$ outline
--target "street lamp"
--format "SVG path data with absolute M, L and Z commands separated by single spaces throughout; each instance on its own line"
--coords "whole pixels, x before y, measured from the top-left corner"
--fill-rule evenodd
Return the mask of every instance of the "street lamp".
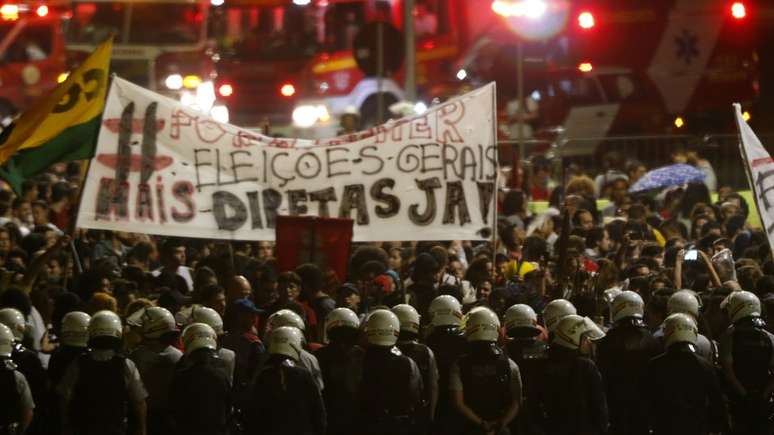
M 511 26 L 519 35 L 517 39 L 517 97 L 518 101 L 517 116 L 518 123 L 517 132 L 517 139 L 519 150 L 523 152 L 524 132 L 524 108 L 525 104 L 524 97 L 524 72 L 523 39 L 541 39 L 546 38 L 545 31 L 553 32 L 552 26 L 545 26 L 543 21 L 549 13 L 552 5 L 557 3 L 550 4 L 545 0 L 522 0 L 518 1 L 494 0 L 491 5 L 493 11 L 510 22 Z

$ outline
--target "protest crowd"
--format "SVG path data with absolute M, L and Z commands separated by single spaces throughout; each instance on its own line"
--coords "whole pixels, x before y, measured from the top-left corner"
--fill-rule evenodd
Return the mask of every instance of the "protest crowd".
M 82 175 L 78 163 L 60 164 L 24 184 L 21 193 L 0 192 L 0 434 L 439 434 L 772 434 L 774 365 L 774 263 L 765 233 L 747 224 L 755 206 L 717 180 L 709 163 L 690 152 L 676 152 L 673 157 L 706 172 L 705 182 L 668 187 L 657 194 L 629 194 L 628 189 L 649 168 L 613 155 L 596 178 L 579 169 L 561 181 L 548 167 L 531 177 L 524 189 L 499 189 L 497 234 L 489 241 L 354 243 L 347 256 L 348 276 L 339 276 L 314 263 L 298 264 L 291 270 L 279 270 L 274 243 L 177 238 L 94 230 L 73 230 Z M 529 211 L 532 199 L 547 199 L 547 209 Z

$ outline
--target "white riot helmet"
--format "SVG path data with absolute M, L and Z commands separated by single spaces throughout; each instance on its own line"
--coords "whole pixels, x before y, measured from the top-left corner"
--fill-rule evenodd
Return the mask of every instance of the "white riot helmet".
M 305 331 L 305 325 L 303 319 L 296 313 L 291 310 L 283 309 L 276 312 L 269 317 L 268 322 L 269 329 L 272 330 L 285 326 L 295 327 L 302 331 Z
M 675 343 L 685 342 L 696 345 L 698 336 L 698 328 L 693 318 L 686 314 L 682 313 L 676 313 L 669 316 L 665 319 L 663 328 L 665 344 L 669 346 Z
M 546 305 L 543 311 L 543 317 L 546 328 L 551 332 L 554 332 L 560 320 L 565 316 L 577 314 L 577 310 L 572 303 L 564 299 L 555 299 Z
M 84 348 L 88 346 L 89 333 L 88 328 L 91 317 L 86 313 L 78 311 L 74 311 L 66 314 L 62 319 L 60 333 L 62 342 L 64 345 Z
M 218 312 L 211 308 L 197 305 L 192 307 L 189 320 L 189 323 L 203 323 L 209 325 L 215 332 L 218 336 L 224 334 L 223 321 Z
M 4 308 L 0 310 L 0 322 L 9 328 L 12 332 L 16 341 L 20 341 L 23 339 L 26 328 L 26 321 L 24 315 L 18 310 L 14 308 Z
M 746 291 L 737 291 L 731 293 L 728 297 L 727 308 L 729 317 L 732 323 L 734 323 L 746 317 L 757 316 L 761 316 L 761 306 L 759 298 L 753 293 Z
M 377 309 L 370 314 L 367 320 L 366 327 L 366 335 L 369 344 L 380 346 L 392 346 L 396 344 L 399 335 L 400 327 L 400 322 L 397 316 L 389 310 L 383 309 Z
M 496 342 L 499 337 L 500 322 L 498 317 L 491 309 L 481 307 L 481 309 L 473 310 L 469 313 L 465 327 L 465 336 L 468 341 L 481 341 Z
M 505 327 L 506 331 L 518 330 L 529 331 L 533 336 L 541 332 L 537 327 L 537 315 L 533 309 L 529 305 L 523 304 L 517 304 L 510 307 L 506 312 L 504 318 Z
M 325 321 L 325 331 L 328 332 L 332 329 L 341 327 L 354 329 L 358 329 L 360 325 L 360 321 L 356 313 L 348 308 L 336 308 L 327 315 Z
M 0 357 L 6 358 L 10 358 L 12 354 L 14 341 L 14 335 L 10 328 L 4 324 L 0 323 Z
M 690 315 L 695 319 L 699 316 L 700 305 L 698 297 L 694 292 L 687 290 L 680 290 L 672 295 L 667 302 L 667 312 L 669 315 L 677 313 L 682 313 Z
M 204 348 L 215 350 L 217 349 L 217 336 L 213 328 L 206 324 L 202 323 L 192 323 L 183 330 L 182 338 L 185 354 L 187 355 L 196 350 Z
M 272 334 L 269 343 L 269 354 L 276 354 L 285 355 L 296 361 L 300 359 L 301 350 L 302 348 L 303 336 L 300 330 L 294 327 L 278 327 Z
M 162 307 L 150 306 L 141 309 L 131 315 L 127 322 L 130 326 L 138 326 L 143 337 L 147 339 L 157 339 L 170 332 L 177 330 L 175 318 L 170 311 Z
M 89 323 L 88 331 L 90 340 L 99 337 L 107 337 L 119 339 L 122 337 L 122 325 L 121 320 L 118 315 L 111 311 L 103 310 L 94 314 Z
M 644 313 L 644 303 L 640 295 L 632 291 L 627 290 L 618 295 L 614 300 L 612 306 L 612 311 L 611 315 L 613 322 L 615 322 L 628 317 L 642 318 Z
M 598 340 L 604 337 L 605 333 L 592 320 L 587 317 L 583 317 L 573 314 L 564 317 L 559 322 L 554 332 L 555 334 L 553 341 L 554 344 L 570 349 L 576 350 L 580 348 L 582 338 L 586 336 L 591 340 Z
M 448 295 L 442 295 L 435 298 L 431 303 L 428 310 L 432 327 L 447 326 L 459 326 L 463 317 L 462 310 L 462 306 L 458 300 L 452 296 Z
M 412 333 L 418 334 L 420 329 L 420 317 L 415 308 L 407 304 L 399 304 L 392 308 L 392 312 L 397 316 L 400 322 L 400 331 L 404 331 Z

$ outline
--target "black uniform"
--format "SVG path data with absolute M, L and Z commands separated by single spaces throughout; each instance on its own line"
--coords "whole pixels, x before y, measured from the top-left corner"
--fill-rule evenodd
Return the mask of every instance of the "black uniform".
M 24 376 L 16 370 L 16 366 L 12 361 L 5 359 L 0 359 L 0 404 L 0 435 L 12 434 L 11 429 L 14 425 L 19 423 L 24 402 L 22 395 L 18 387 L 17 377 Z M 29 391 L 27 391 L 28 400 L 30 396 Z
M 53 405 L 57 403 L 55 388 L 61 380 L 70 364 L 82 355 L 86 353 L 87 348 L 63 345 L 56 348 L 52 354 L 48 366 L 48 376 L 50 389 L 49 402 L 53 404 L 49 408 L 50 424 L 47 425 L 50 433 L 55 434 L 62 432 L 59 422 L 61 421 L 60 407 Z
M 551 345 L 548 352 L 548 359 L 542 381 L 544 387 L 539 393 L 538 404 L 545 414 L 545 433 L 553 435 L 589 435 L 606 434 L 608 430 L 608 407 L 601 376 L 593 361 L 579 354 L 578 350 L 570 350 L 557 345 Z
M 418 428 L 418 433 L 426 434 L 430 428 L 435 410 L 432 408 L 434 395 L 437 399 L 438 389 L 438 370 L 436 361 L 433 353 L 428 346 L 414 341 L 402 341 L 396 345 L 402 353 L 410 358 L 417 364 L 423 383 L 423 392 L 419 415 Z
M 174 422 L 176 433 L 180 435 L 219 435 L 226 434 L 231 405 L 230 384 L 223 368 L 224 363 L 217 355 L 217 351 L 205 348 L 194 351 L 180 359 L 176 366 L 169 393 L 169 404 Z
M 434 433 L 441 435 L 452 435 L 459 432 L 460 428 L 461 418 L 457 413 L 451 402 L 451 397 L 448 390 L 450 369 L 452 365 L 466 350 L 466 340 L 457 327 L 451 326 L 434 327 L 432 331 L 427 337 L 426 344 L 433 352 L 438 366 L 439 378 L 438 382 L 439 388 L 438 403 L 436 412 L 435 427 Z
M 125 379 L 125 372 L 126 362 L 124 357 L 117 355 L 106 361 L 95 361 L 87 353 L 78 357 L 78 369 L 80 374 L 74 386 L 69 408 L 71 425 L 79 435 L 124 435 L 127 429 L 128 409 L 130 398 Z
M 358 433 L 354 411 L 357 407 L 357 394 L 359 389 L 364 352 L 362 348 L 356 345 L 346 345 L 334 342 L 319 349 L 315 354 L 319 363 L 325 387 L 322 394 L 327 414 L 328 433 L 346 435 Z
M 514 401 L 521 401 L 521 381 L 519 372 L 511 367 L 512 362 L 506 353 L 494 343 L 488 342 L 472 342 L 469 347 L 469 352 L 463 355 L 457 362 L 457 372 L 453 372 L 450 388 L 455 390 L 460 386 L 453 384 L 460 380 L 462 389 L 465 405 L 471 409 L 477 416 L 486 421 L 496 421 L 501 419 L 511 407 Z M 482 428 L 465 419 L 464 426 L 464 434 L 483 434 Z M 459 373 L 459 380 L 455 380 L 456 373 Z M 518 386 L 514 391 L 513 386 L 514 382 Z
M 258 435 L 324 435 L 326 430 L 326 412 L 320 391 L 311 374 L 308 370 L 297 365 L 291 358 L 281 355 L 272 355 L 263 367 L 258 372 L 252 393 L 250 404 L 250 421 L 248 433 Z
M 423 390 L 422 379 L 417 366 L 412 359 L 402 354 L 397 347 L 369 346 L 366 350 L 363 367 L 363 377 L 359 394 L 359 424 L 362 434 L 371 435 L 412 434 L 417 432 Z
M 523 401 L 520 412 L 511 426 L 512 433 L 523 435 L 536 435 L 542 433 L 543 415 L 540 409 L 536 404 L 535 398 L 540 396 L 539 392 L 542 387 L 542 376 L 548 356 L 548 347 L 545 342 L 532 338 L 512 339 L 506 346 L 506 351 L 509 357 L 518 365 L 522 380 Z
M 771 413 L 768 404 L 768 398 L 763 397 L 763 392 L 774 376 L 774 335 L 765 330 L 765 323 L 758 317 L 745 317 L 732 325 L 723 335 L 720 342 L 720 357 L 721 363 L 726 370 L 731 370 L 746 392 L 746 396 L 742 397 L 734 390 L 730 395 L 730 409 L 732 417 L 733 434 L 768 434 L 771 424 L 769 417 Z
M 641 382 L 649 361 L 660 353 L 660 345 L 647 328 L 643 320 L 635 317 L 627 317 L 616 322 L 610 329 L 605 337 L 597 343 L 597 364 L 605 385 L 609 408 L 611 433 L 625 435 L 648 434 L 643 424 L 645 417 L 641 390 Z
M 697 354 L 693 345 L 686 343 L 676 343 L 668 348 L 665 353 L 651 360 L 647 367 L 642 389 L 645 398 L 648 426 L 640 422 L 646 434 L 650 428 L 654 435 L 705 435 L 709 433 L 719 433 L 725 428 L 724 420 L 725 412 L 722 391 L 714 368 L 702 357 Z
M 48 377 L 36 352 L 25 347 L 19 343 L 15 343 L 12 353 L 11 359 L 17 366 L 17 370 L 23 374 L 27 380 L 36 406 L 36 410 L 35 417 L 27 432 L 31 434 L 46 434 L 48 431 L 43 417 L 48 415 Z

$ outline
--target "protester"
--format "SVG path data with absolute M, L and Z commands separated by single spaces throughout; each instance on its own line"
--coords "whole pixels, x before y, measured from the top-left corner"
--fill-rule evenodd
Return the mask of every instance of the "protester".
M 713 179 L 631 195 L 627 188 L 650 170 L 667 162 L 613 153 L 601 173 L 575 166 L 565 184 L 553 180 L 548 158 L 533 159 L 539 171 L 524 190 L 499 190 L 497 234 L 482 230 L 482 240 L 379 241 L 355 243 L 339 252 L 346 267 L 336 273 L 323 247 L 304 247 L 313 253 L 297 263 L 287 259 L 288 245 L 249 241 L 227 242 L 108 231 L 71 231 L 76 214 L 69 181 L 53 171 L 24 184 L 21 195 L 0 189 L 0 320 L 15 334 L 11 356 L 3 359 L 19 391 L 0 384 L 0 394 L 22 407 L 2 415 L 6 422 L 29 426 L 27 433 L 177 433 L 268 433 L 270 428 L 342 434 L 403 433 L 451 435 L 478 430 L 529 434 L 728 433 L 760 433 L 772 427 L 773 358 L 774 266 L 766 232 L 750 225 L 757 211 L 743 195 L 718 182 L 719 197 L 711 196 Z M 208 329 L 201 352 L 179 344 L 176 329 L 196 324 L 208 325 L 215 333 L 214 346 Z M 265 352 L 278 330 L 297 328 L 302 338 L 292 355 Z M 476 317 L 494 313 L 485 329 L 501 322 L 503 334 L 473 341 Z M 476 366 L 504 373 L 506 358 L 511 382 L 487 378 L 471 383 Z M 114 327 L 88 339 L 89 313 Z M 705 160 L 681 151 L 674 156 L 711 174 Z M 295 379 L 283 391 L 277 381 L 283 373 Z M 163 319 L 163 329 L 146 331 L 151 319 Z M 399 325 L 396 329 L 383 310 L 395 310 Z M 516 366 L 522 390 L 500 388 L 515 383 Z M 24 376 L 32 396 L 27 396 L 16 372 Z M 278 411 L 268 398 L 291 404 Z M 428 227 L 428 238 L 442 238 L 438 229 Z M 63 414 L 56 405 L 62 398 L 68 403 Z M 94 410 L 83 405 L 98 396 Z M 468 203 L 469 213 L 477 213 L 476 204 Z M 180 209 L 172 195 L 164 199 Z M 125 412 L 111 408 L 123 403 Z

